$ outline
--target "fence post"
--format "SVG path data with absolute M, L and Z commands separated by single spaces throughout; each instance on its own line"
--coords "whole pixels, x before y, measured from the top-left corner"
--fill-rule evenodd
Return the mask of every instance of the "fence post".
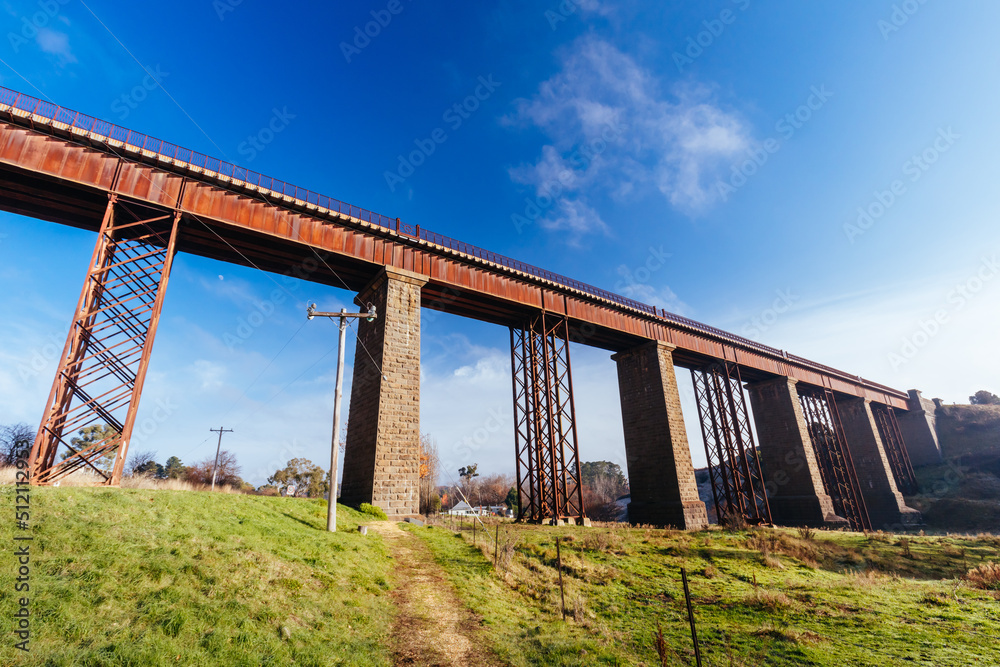
M 686 569 L 682 567 L 681 572 L 686 603 L 692 638 L 694 648 L 697 667 L 702 665 L 698 640 L 697 638 L 695 621 L 687 577 Z
M 564 621 L 566 617 L 565 602 L 561 562 L 560 541 L 558 537 L 556 539 L 557 561 L 557 565 L 561 598 L 561 605 L 562 617 Z

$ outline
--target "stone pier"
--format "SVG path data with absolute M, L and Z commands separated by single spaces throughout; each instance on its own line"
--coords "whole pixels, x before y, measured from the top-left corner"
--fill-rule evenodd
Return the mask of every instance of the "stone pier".
M 699 529 L 708 525 L 706 508 L 699 496 L 677 388 L 672 356 L 674 346 L 661 342 L 652 342 L 611 356 L 617 363 L 631 501 L 628 508 L 630 522 L 693 529 Z
M 898 489 L 868 400 L 861 398 L 843 398 L 836 401 L 837 407 L 871 524 L 874 530 L 897 530 L 901 527 L 919 524 L 921 516 L 918 511 L 908 507 Z
M 776 524 L 794 526 L 800 525 L 837 528 L 848 526 L 847 520 L 835 514 L 832 500 L 825 490 L 815 452 L 801 407 L 795 379 L 781 377 L 775 379 L 748 385 L 750 399 L 757 431 L 763 471 L 773 520 Z
M 913 467 L 925 465 L 933 465 L 942 462 L 942 453 L 936 430 L 935 403 L 928 399 L 923 398 L 920 391 L 914 389 L 909 391 L 909 411 L 896 410 L 897 422 Z
M 380 507 L 392 518 L 419 514 L 420 372 L 420 317 L 421 287 L 427 282 L 422 276 L 387 266 L 354 300 L 364 310 L 370 302 L 376 306 L 378 318 L 371 322 L 360 319 L 355 357 L 341 495 L 341 502 L 351 506 L 367 503 Z

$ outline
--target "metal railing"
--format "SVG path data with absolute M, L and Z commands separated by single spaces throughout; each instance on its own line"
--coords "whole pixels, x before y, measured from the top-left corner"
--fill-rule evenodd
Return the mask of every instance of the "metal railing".
M 856 381 L 860 378 L 787 353 L 783 351 L 582 282 L 416 226 L 401 224 L 398 218 L 391 218 L 294 185 L 233 164 L 57 105 L 4 87 L 0 85 L 0 106 L 10 107 L 12 115 L 29 115 L 49 119 L 57 129 L 78 131 L 87 134 L 92 139 L 102 139 L 110 145 L 116 142 L 135 150 L 188 166 L 252 191 L 266 191 L 359 220 L 472 257 L 530 275 L 670 322 L 688 329 L 817 370 Z M 896 393 L 886 386 L 867 384 Z

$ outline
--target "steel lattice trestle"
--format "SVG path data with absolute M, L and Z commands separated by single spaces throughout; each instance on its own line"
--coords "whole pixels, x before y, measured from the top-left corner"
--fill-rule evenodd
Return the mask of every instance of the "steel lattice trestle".
M 871 524 L 833 394 L 829 390 L 800 388 L 799 393 L 800 402 L 817 459 L 824 487 L 831 499 L 837 515 L 847 519 L 853 530 L 871 530 Z
M 724 362 L 691 371 L 702 432 L 708 463 L 714 501 L 719 524 L 731 523 L 738 515 L 748 524 L 770 524 L 772 520 L 757 449 L 754 443 L 743 386 L 737 366 Z
M 91 469 L 105 485 L 119 485 L 175 249 L 180 214 L 138 213 L 117 203 L 111 196 L 105 212 L 86 277 L 53 384 L 43 418 L 31 452 L 32 481 L 37 484 L 51 484 L 80 469 Z M 73 433 L 92 425 L 109 425 L 114 435 L 81 448 L 71 442 Z M 115 459 L 109 470 L 98 462 L 113 453 Z M 62 445 L 68 450 L 63 461 L 55 462 Z
M 519 499 L 518 520 L 537 522 L 548 520 L 581 520 L 584 513 L 570 364 L 568 326 L 567 319 L 542 312 L 533 318 L 522 329 L 511 328 L 512 374 L 517 480 Z
M 881 440 L 899 491 L 905 495 L 915 495 L 919 489 L 906 447 L 901 434 L 893 408 L 886 406 L 872 405 L 872 413 L 875 418 Z

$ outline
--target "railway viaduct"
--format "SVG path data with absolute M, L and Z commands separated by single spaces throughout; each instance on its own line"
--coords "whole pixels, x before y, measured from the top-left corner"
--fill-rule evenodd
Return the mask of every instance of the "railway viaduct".
M 360 324 L 340 500 L 349 504 L 372 502 L 396 517 L 418 511 L 420 309 L 430 308 L 504 326 L 510 329 L 519 519 L 540 522 L 584 521 L 569 342 L 606 349 L 617 363 L 633 522 L 694 528 L 707 525 L 706 507 L 699 499 L 677 387 L 677 368 L 692 373 L 718 516 L 722 521 L 867 528 L 915 523 L 920 514 L 905 506 L 902 494 L 916 491 L 912 466 L 940 459 L 931 403 L 914 390 L 902 392 L 544 270 L 47 102 L 0 87 L 0 209 L 96 232 L 96 243 L 31 455 L 31 482 L 47 486 L 81 468 L 93 469 L 107 485 L 119 485 L 175 253 L 186 252 L 352 290 L 360 306 L 375 305 L 380 317 Z M 78 451 L 69 441 L 73 431 L 98 422 L 111 425 L 115 435 Z M 112 451 L 116 459 L 111 473 L 98 470 L 95 460 Z

